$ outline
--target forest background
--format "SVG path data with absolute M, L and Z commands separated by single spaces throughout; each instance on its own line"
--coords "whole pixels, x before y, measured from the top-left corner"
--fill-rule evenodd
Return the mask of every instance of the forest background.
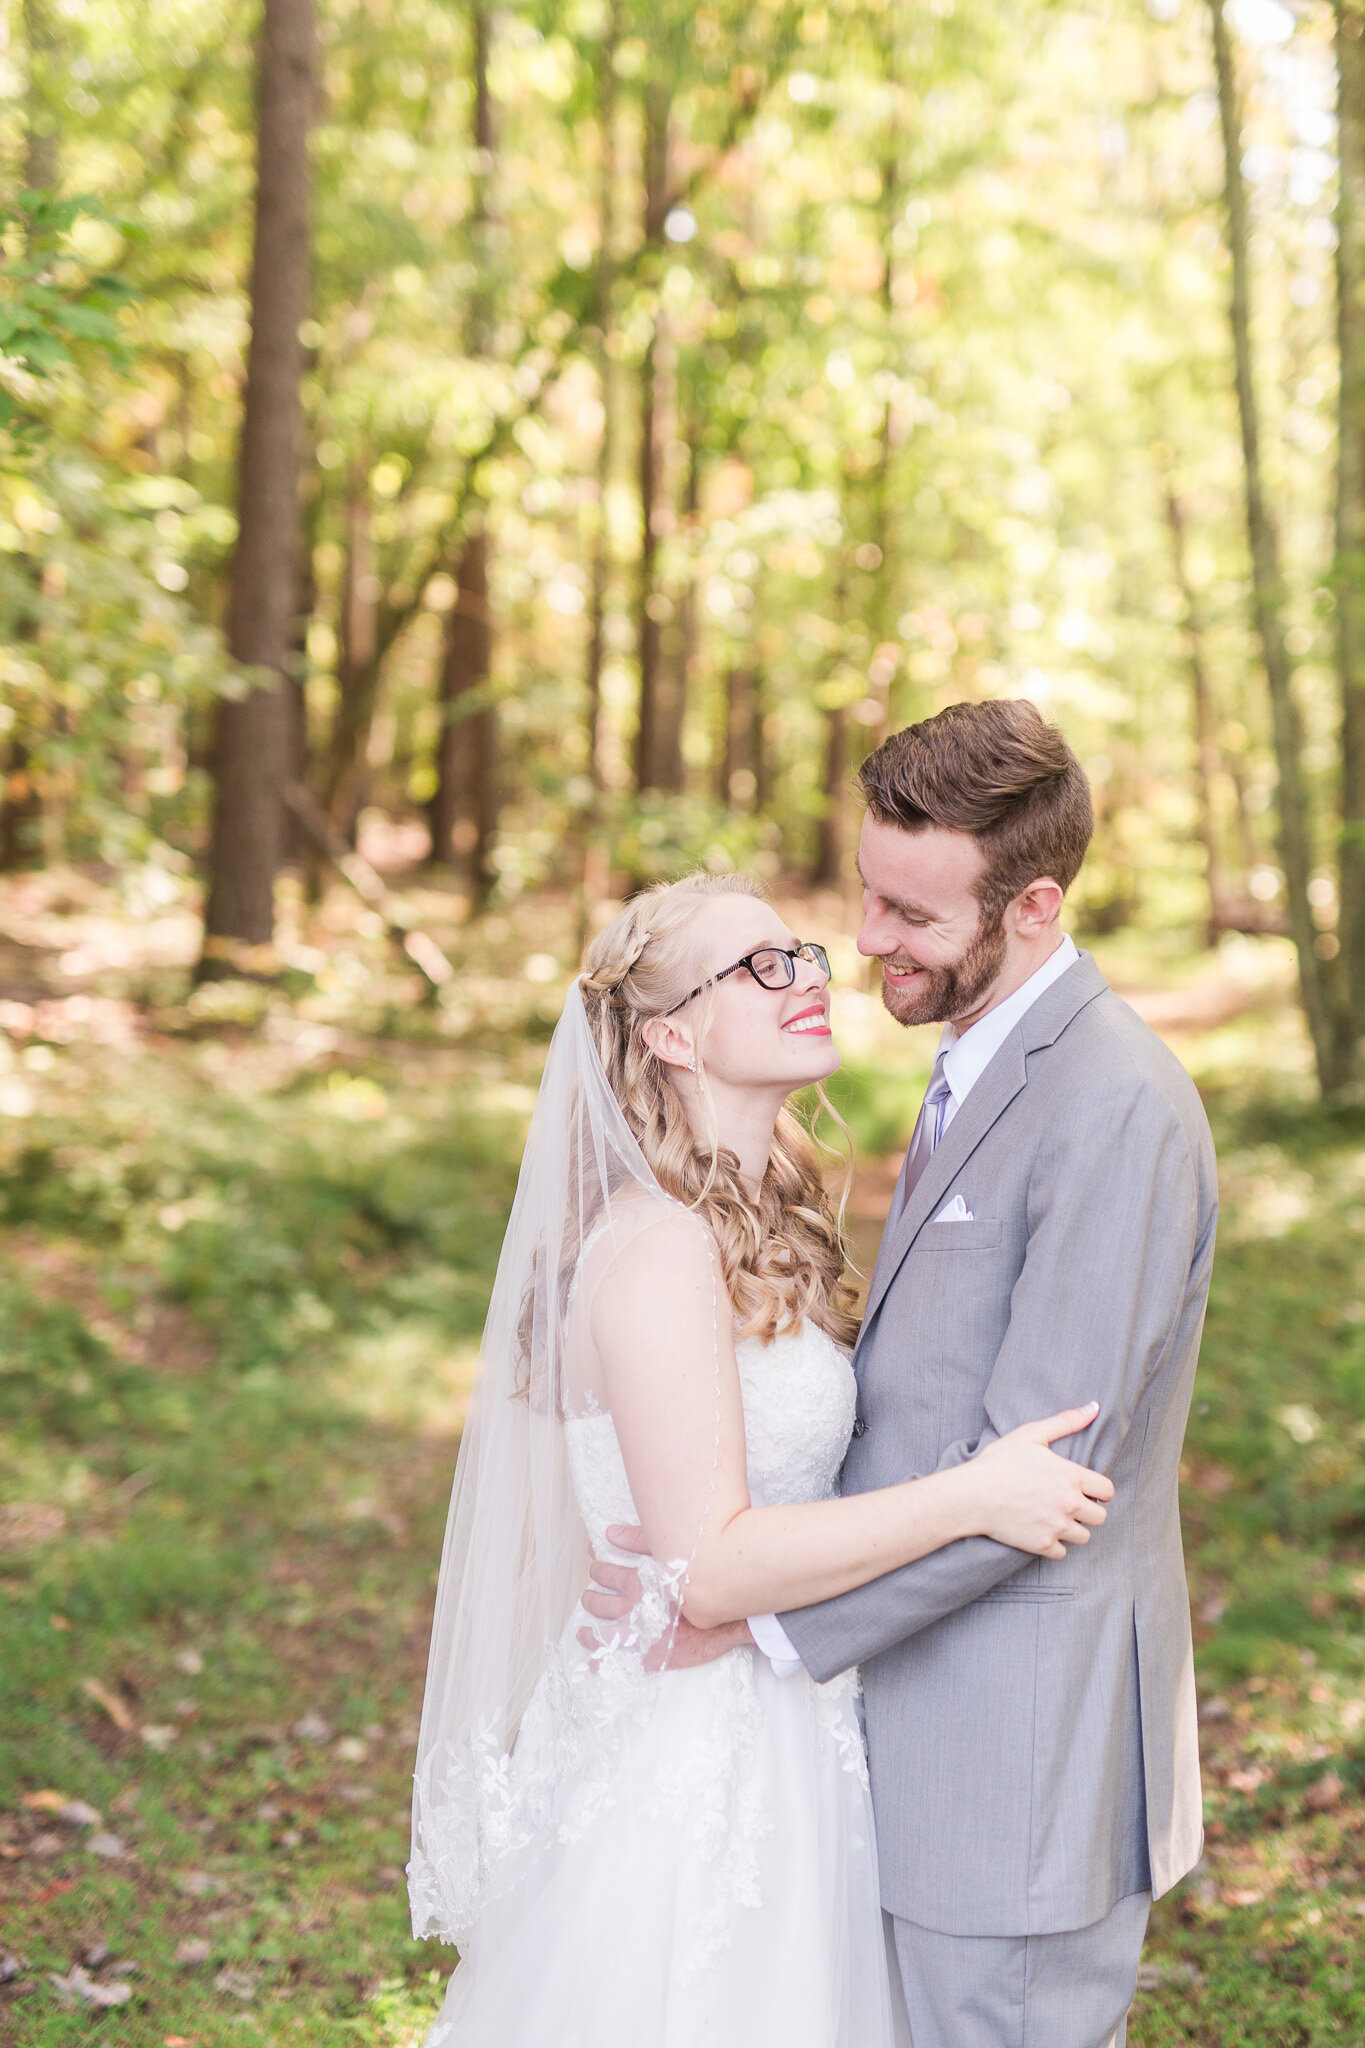
M 403 1808 L 441 1517 L 478 1330 L 542 1050 L 584 937 L 631 888 L 695 865 L 752 867 L 835 960 L 841 1103 L 858 1145 L 854 1250 L 865 1269 L 932 1052 L 888 1025 L 856 950 L 855 767 L 885 732 L 958 699 L 1027 694 L 1065 727 L 1096 790 L 1097 837 L 1068 920 L 1197 1075 L 1224 1159 L 1224 1239 L 1184 1476 L 1211 1838 L 1204 1865 L 1157 1914 L 1131 2036 L 1139 2048 L 1338 2042 L 1365 2032 L 1365 1286 L 1365 6 L 1277 0 L 868 0 L 482 5 L 470 0 L 10 0 L 0 61 L 0 1159 L 1 2026 L 22 2042 L 418 2041 L 447 1960 L 402 1927 Z

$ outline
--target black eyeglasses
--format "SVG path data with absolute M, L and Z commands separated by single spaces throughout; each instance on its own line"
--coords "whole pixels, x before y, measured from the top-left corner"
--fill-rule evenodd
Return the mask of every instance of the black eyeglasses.
M 795 981 L 797 960 L 801 959 L 815 966 L 828 982 L 831 978 L 831 969 L 826 949 L 816 942 L 801 942 L 792 948 L 763 947 L 755 950 L 701 984 L 664 1015 L 672 1015 L 701 993 L 742 969 L 747 970 L 762 988 L 780 990 L 791 986 Z

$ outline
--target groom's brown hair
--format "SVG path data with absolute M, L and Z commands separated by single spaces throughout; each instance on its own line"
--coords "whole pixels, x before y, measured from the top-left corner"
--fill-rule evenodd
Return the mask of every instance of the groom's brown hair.
M 955 703 L 936 715 L 890 736 L 862 765 L 858 783 L 875 819 L 914 832 L 933 825 L 970 833 L 979 843 L 986 864 L 976 887 L 986 922 L 997 923 L 1007 904 L 1035 880 L 1048 875 L 1066 890 L 1080 870 L 1094 827 L 1089 785 L 1080 763 L 1059 730 L 1046 722 L 1031 702 L 1021 699 Z

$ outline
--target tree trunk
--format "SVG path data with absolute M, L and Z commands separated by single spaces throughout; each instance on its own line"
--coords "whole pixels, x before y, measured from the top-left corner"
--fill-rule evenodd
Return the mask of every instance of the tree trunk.
M 457 597 L 448 618 L 438 690 L 441 724 L 437 747 L 437 787 L 428 809 L 433 859 L 441 863 L 464 862 L 476 902 L 485 901 L 495 878 L 492 859 L 499 817 L 498 717 L 491 697 L 492 624 L 489 603 L 490 540 L 485 508 L 473 507 L 456 574 Z M 490 190 L 496 142 L 489 77 L 492 17 L 489 7 L 476 4 L 472 15 L 473 133 L 476 155 L 469 233 L 476 277 L 469 308 L 465 355 L 476 360 L 489 352 L 493 307 Z M 465 710 L 464 701 L 477 693 L 477 710 Z
M 488 548 L 483 530 L 468 535 L 458 564 L 457 599 L 447 618 L 440 686 L 442 723 L 438 747 L 438 784 L 429 812 L 433 859 L 443 862 L 465 861 L 477 898 L 485 897 L 495 877 L 491 859 L 498 823 L 496 712 L 488 697 L 492 652 L 492 626 L 487 594 Z
M 837 705 L 825 711 L 825 744 L 822 780 L 823 806 L 817 829 L 816 854 L 810 877 L 812 885 L 835 888 L 842 886 L 846 851 L 848 804 L 848 714 L 845 706 Z
M 308 669 L 308 632 L 318 602 L 314 558 L 322 499 L 315 468 L 310 459 L 301 508 L 301 530 L 297 593 L 291 642 L 289 671 L 284 684 L 286 786 L 309 787 L 311 768 L 306 680 Z M 321 873 L 316 849 L 293 811 L 285 805 L 282 858 L 288 863 L 302 864 L 311 901 L 321 893 Z
M 728 669 L 725 679 L 721 744 L 717 752 L 715 788 L 716 800 L 730 808 L 751 811 L 763 809 L 769 793 L 760 674 L 753 667 L 745 666 Z
M 616 102 L 616 55 L 620 38 L 620 0 L 613 0 L 598 60 L 597 85 L 600 150 L 599 181 L 599 246 L 595 278 L 594 311 L 599 400 L 604 414 L 597 461 L 595 525 L 592 540 L 588 646 L 585 680 L 587 769 L 593 792 L 591 831 L 596 829 L 603 769 L 600 757 L 602 681 L 605 656 L 606 599 L 610 565 L 607 502 L 615 455 L 615 414 L 613 364 L 611 350 L 614 267 L 616 159 L 615 140 Z
M 1225 194 L 1232 273 L 1230 314 L 1236 388 L 1244 462 L 1245 509 L 1251 562 L 1253 613 L 1267 679 L 1278 777 L 1278 848 L 1286 885 L 1288 922 L 1297 953 L 1300 995 L 1314 1050 L 1320 1084 L 1327 1093 L 1338 1091 L 1346 1078 L 1345 1046 L 1330 981 L 1316 947 L 1317 934 L 1307 893 L 1313 866 L 1312 826 L 1302 766 L 1302 728 L 1284 626 L 1284 587 L 1277 528 L 1265 499 L 1260 458 L 1260 424 L 1253 377 L 1250 329 L 1250 280 L 1246 194 L 1242 165 L 1242 126 L 1231 45 L 1224 16 L 1224 0 L 1209 0 L 1225 168 Z
M 27 73 L 24 109 L 24 184 L 27 189 L 54 192 L 59 180 L 58 125 L 52 102 L 54 76 L 59 60 L 59 45 L 50 0 L 23 0 L 22 17 L 24 38 L 27 48 Z
M 1186 554 L 1184 508 L 1169 480 L 1165 492 L 1166 515 L 1171 541 L 1173 568 L 1184 611 L 1183 626 L 1191 687 L 1195 757 L 1195 779 L 1199 836 L 1205 850 L 1208 903 L 1206 942 L 1212 948 L 1222 931 L 1229 928 L 1230 896 L 1225 869 L 1214 794 L 1221 766 L 1217 717 L 1204 654 L 1204 626 L 1198 598 L 1190 581 Z
M 640 791 L 664 786 L 660 756 L 660 595 L 656 589 L 658 546 L 663 510 L 659 388 L 662 308 L 658 306 L 640 369 L 641 411 L 638 474 L 640 513 L 640 550 L 637 639 L 640 672 L 639 705 L 635 749 L 635 781 Z M 667 210 L 670 101 L 667 86 L 653 79 L 645 87 L 643 153 L 644 191 L 643 239 L 646 252 L 655 260 L 663 248 L 663 225 Z
M 299 332 L 307 307 L 310 268 L 308 132 L 314 96 L 314 26 L 312 0 L 266 0 L 258 53 L 257 180 L 251 286 L 251 324 L 238 478 L 239 533 L 232 574 L 227 643 L 235 661 L 270 673 L 268 685 L 219 707 L 214 746 L 214 808 L 202 972 L 211 960 L 230 961 L 238 946 L 267 946 L 273 937 L 273 884 L 283 845 L 283 803 L 289 733 L 284 690 L 298 590 L 299 472 L 302 417 L 300 386 L 304 357 Z
M 1336 515 L 1337 646 L 1341 701 L 1341 835 L 1338 937 L 1342 953 L 1343 1000 L 1348 1012 L 1346 1034 L 1357 1062 L 1365 1035 L 1365 0 L 1336 0 L 1336 37 L 1339 77 L 1338 102 L 1339 193 L 1337 213 L 1337 313 L 1340 373 L 1338 485 Z
M 357 817 L 365 800 L 368 777 L 368 744 L 378 697 L 380 671 L 377 637 L 377 602 L 380 588 L 375 566 L 368 478 L 364 463 L 358 463 L 350 476 L 346 508 L 347 543 L 342 584 L 336 706 L 329 743 L 324 805 L 332 829 L 349 844 L 353 844 Z
M 55 191 L 59 177 L 56 121 L 51 106 L 52 76 L 58 53 L 58 43 L 47 0 L 24 0 L 22 19 L 27 53 L 27 72 L 24 100 L 24 186 L 30 190 Z M 0 786 L 0 870 L 9 871 L 42 863 L 43 812 L 30 741 L 37 736 L 32 730 L 26 737 L 21 724 L 6 744 L 4 776 Z M 22 641 L 36 638 L 42 567 L 39 557 L 21 563 L 20 572 L 32 594 L 32 602 L 12 624 L 15 639 Z
M 698 632 L 696 583 L 688 559 L 686 579 L 678 593 L 671 618 L 663 628 L 660 645 L 660 670 L 657 687 L 655 768 L 654 785 L 662 791 L 681 792 L 685 785 L 685 767 L 682 743 L 686 716 L 689 674 L 696 655 Z M 681 511 L 684 534 L 690 538 L 695 528 L 700 499 L 701 421 L 693 417 L 688 427 L 688 455 Z

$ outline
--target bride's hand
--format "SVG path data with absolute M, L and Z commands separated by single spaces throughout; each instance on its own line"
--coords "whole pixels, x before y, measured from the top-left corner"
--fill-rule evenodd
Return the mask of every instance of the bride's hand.
M 961 1468 L 975 1488 L 980 1533 L 1019 1550 L 1055 1559 L 1066 1556 L 1066 1546 L 1087 1544 L 1092 1530 L 1107 1520 L 1103 1503 L 1113 1498 L 1114 1486 L 1106 1476 L 1057 1455 L 1047 1447 L 1055 1440 L 1089 1427 L 1098 1412 L 1097 1402 L 1019 1427 L 1005 1435 Z

